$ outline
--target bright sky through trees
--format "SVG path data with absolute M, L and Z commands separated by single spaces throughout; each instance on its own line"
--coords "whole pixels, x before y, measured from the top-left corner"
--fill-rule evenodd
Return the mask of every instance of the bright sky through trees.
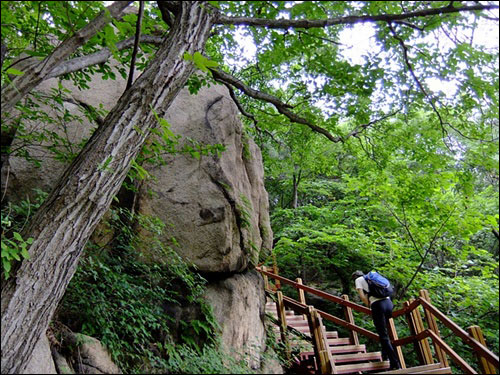
M 345 28 L 339 33 L 339 48 L 346 60 L 352 64 L 364 65 L 365 61 L 365 57 L 371 53 L 380 54 L 381 50 L 380 46 L 377 46 L 374 25 L 370 24 L 356 24 Z M 483 46 L 488 50 L 498 50 L 499 46 L 499 32 L 498 27 L 494 21 L 487 22 L 482 18 L 471 38 L 471 35 L 456 35 L 456 37 L 464 40 L 471 41 L 476 46 Z M 244 59 L 238 60 L 230 59 L 226 62 L 232 66 L 243 68 L 247 63 L 255 60 L 257 50 L 250 36 L 245 35 L 242 27 L 237 27 L 235 34 L 235 38 L 241 47 L 241 54 Z M 457 89 L 456 82 L 443 80 L 436 77 L 425 78 L 425 82 L 432 92 L 442 92 L 446 97 L 451 97 L 456 93 Z M 436 36 L 442 44 L 444 48 L 452 48 L 452 44 L 443 31 Z M 494 17 L 498 17 L 498 10 L 492 11 Z M 470 16 L 472 23 L 474 16 Z M 428 38 L 422 41 L 429 42 Z M 288 17 L 288 14 L 284 13 L 282 14 Z

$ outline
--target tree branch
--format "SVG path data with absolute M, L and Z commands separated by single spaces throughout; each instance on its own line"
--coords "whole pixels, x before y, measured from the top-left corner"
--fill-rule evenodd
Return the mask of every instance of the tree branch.
M 438 118 L 443 133 L 443 137 L 448 137 L 448 133 L 445 127 L 445 125 L 441 115 L 436 107 L 433 99 L 429 96 L 418 77 L 416 75 L 412 65 L 410 62 L 408 54 L 408 48 L 401 37 L 397 34 L 391 23 L 389 21 L 388 26 L 391 32 L 400 45 L 403 51 L 403 57 L 406 65 L 418 87 L 431 106 L 433 110 L 436 114 Z
M 227 83 L 237 88 L 249 96 L 261 100 L 268 102 L 274 105 L 278 112 L 286 116 L 293 122 L 308 126 L 310 129 L 323 135 L 331 141 L 336 143 L 343 141 L 342 137 L 335 137 L 325 129 L 320 127 L 297 115 L 290 110 L 291 106 L 284 103 L 278 98 L 251 88 L 246 85 L 236 78 L 220 70 L 211 69 L 213 76 L 218 82 Z
M 492 232 L 495 236 L 497 239 L 498 240 L 500 240 L 500 234 L 497 230 L 493 228 L 492 231 Z
M 112 54 L 108 48 L 103 48 L 103 49 L 93 54 L 79 57 L 66 61 L 53 70 L 47 77 L 47 79 L 74 72 L 85 68 L 94 65 L 105 62 L 109 59 Z M 161 45 L 165 38 L 151 35 L 140 35 L 140 43 L 148 43 L 157 45 Z M 131 37 L 127 39 L 119 42 L 116 45 L 117 50 L 121 50 L 133 46 L 136 37 Z
M 7 47 L 6 44 L 2 43 L 4 42 L 2 40 L 1 45 L 0 63 L 0 69 L 3 69 L 3 62 L 7 51 Z
M 426 251 L 425 252 L 423 257 L 420 263 L 409 282 L 407 284 L 401 291 L 399 298 L 402 298 L 406 293 L 408 289 L 420 271 L 424 263 L 426 258 L 432 249 L 436 240 L 437 240 L 438 236 L 439 233 L 450 218 L 453 213 L 456 209 L 456 207 L 450 211 L 450 212 L 448 216 L 441 224 L 439 228 L 435 233 Z
M 408 54 L 408 48 L 401 37 L 397 34 L 393 27 L 391 23 L 388 23 L 388 26 L 391 32 L 400 45 L 403 51 L 403 55 L 406 65 L 418 87 L 431 106 L 439 121 L 442 131 L 444 137 L 449 137 L 448 131 L 446 130 L 445 126 L 449 127 L 463 137 L 470 140 L 481 141 L 485 140 L 477 138 L 471 137 L 464 134 L 458 129 L 449 123 L 444 121 L 442 116 L 435 104 L 435 100 L 428 94 L 420 80 L 416 75 L 412 65 L 410 62 Z M 446 146 L 451 151 L 448 145 L 444 142 Z
M 422 261 L 424 257 L 420 251 L 419 247 L 416 242 L 411 231 L 410 230 L 408 223 L 407 224 L 406 214 L 404 210 L 404 205 L 403 207 L 404 221 L 399 218 L 393 210 L 387 205 L 388 208 L 391 213 L 394 217 L 404 228 L 408 234 L 415 250 L 416 250 L 418 254 Z
M 398 14 L 366 15 L 356 16 L 349 16 L 325 19 L 308 20 L 308 19 L 293 20 L 283 19 L 272 19 L 245 17 L 230 17 L 220 14 L 215 23 L 220 24 L 242 25 L 273 28 L 283 29 L 296 28 L 319 28 L 342 24 L 351 24 L 382 21 L 387 22 L 399 21 L 413 18 L 454 13 L 498 9 L 500 6 L 491 4 L 485 5 L 478 4 L 476 5 L 457 7 L 452 7 L 448 6 L 439 8 L 421 10 L 406 13 Z
M 255 129 L 260 133 L 264 133 L 268 135 L 271 139 L 279 145 L 284 147 L 284 144 L 280 141 L 275 138 L 274 134 L 273 134 L 269 131 L 265 129 L 261 129 L 258 125 L 258 121 L 254 115 L 246 111 L 241 104 L 235 94 L 233 88 L 230 84 L 223 82 L 223 84 L 227 87 L 231 97 L 235 103 L 242 115 L 251 119 L 254 124 Z
M 41 0 L 38 4 L 38 11 L 36 28 L 35 33 L 33 45 L 34 52 L 37 48 L 37 43 L 39 27 L 39 24 L 41 12 L 41 6 L 42 2 Z
M 14 107 L 17 102 L 41 82 L 46 79 L 49 74 L 81 46 L 83 45 L 113 19 L 120 15 L 123 11 L 132 1 L 117 1 L 114 2 L 83 28 L 79 30 L 72 36 L 63 42 L 48 56 L 31 69 L 25 71 L 23 75 L 17 76 L 9 84 L 2 88 L 1 97 L 2 103 L 2 112 L 7 112 Z
M 174 19 L 165 1 L 157 1 L 157 3 L 159 10 L 160 10 L 163 21 L 171 28 L 174 22 Z
M 425 28 L 424 27 L 420 27 L 415 25 L 408 22 L 402 21 L 394 21 L 394 23 L 406 26 L 412 28 L 421 32 L 423 32 Z
M 400 110 L 384 116 L 378 119 L 370 121 L 369 123 L 357 126 L 356 129 L 344 137 L 340 136 L 334 136 L 327 130 L 312 123 L 306 119 L 299 116 L 290 110 L 291 106 L 283 102 L 279 98 L 251 88 L 243 83 L 235 77 L 218 69 L 211 69 L 214 79 L 226 85 L 228 84 L 237 88 L 252 98 L 262 100 L 273 104 L 280 114 L 284 115 L 293 122 L 308 126 L 312 130 L 325 136 L 326 138 L 335 143 L 344 142 L 351 137 L 355 137 L 362 131 L 376 123 L 381 121 L 398 113 Z
M 138 50 L 141 33 L 141 29 L 142 21 L 144 10 L 144 2 L 139 0 L 139 9 L 138 18 L 136 24 L 136 32 L 134 41 L 134 45 L 132 54 L 129 74 L 126 86 L 126 90 L 132 86 L 136 59 Z
M 297 32 L 299 35 L 299 36 L 303 34 L 309 36 L 309 37 L 321 40 L 337 45 L 341 45 L 343 44 L 339 42 L 332 39 L 314 35 L 301 30 L 297 30 Z
M 347 135 L 344 139 L 346 139 L 350 137 L 357 137 L 362 131 L 371 126 L 379 122 L 395 115 L 399 113 L 402 109 L 399 109 L 396 111 L 388 114 L 383 116 L 383 117 L 373 120 L 368 123 L 360 125 L 357 126 L 352 132 Z

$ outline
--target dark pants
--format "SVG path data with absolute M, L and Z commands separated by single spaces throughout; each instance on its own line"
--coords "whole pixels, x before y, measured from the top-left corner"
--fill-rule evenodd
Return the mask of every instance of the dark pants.
M 393 303 L 389 298 L 384 300 L 376 301 L 371 305 L 372 315 L 373 321 L 378 334 L 380 338 L 380 342 L 382 347 L 382 351 L 383 357 L 389 359 L 391 368 L 400 368 L 400 364 L 396 353 L 394 349 L 391 344 L 388 333 L 387 328 L 388 324 L 388 320 L 392 317 Z

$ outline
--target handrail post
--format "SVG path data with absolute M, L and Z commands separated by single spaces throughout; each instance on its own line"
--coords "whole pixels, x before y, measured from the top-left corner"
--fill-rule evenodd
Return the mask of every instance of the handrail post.
M 335 374 L 337 373 L 334 362 L 328 342 L 328 339 L 326 334 L 326 330 L 322 322 L 322 317 L 316 312 L 319 321 L 319 325 L 322 339 L 323 346 L 325 351 L 325 361 L 327 362 L 327 366 L 326 366 L 329 371 L 330 374 Z
M 264 274 L 262 274 L 264 281 L 265 290 L 271 290 L 270 288 L 268 276 Z M 267 267 L 266 266 L 262 266 L 262 270 L 265 271 L 267 271 Z
M 485 358 L 478 353 L 476 354 L 478 358 L 478 362 L 482 371 L 480 372 L 483 374 L 496 374 L 496 370 L 494 366 Z M 483 335 L 482 331 L 480 327 L 476 325 L 467 328 L 468 333 L 477 341 L 486 347 L 486 342 Z
M 406 318 L 409 328 L 411 337 L 412 336 L 416 336 L 418 328 L 417 328 L 415 320 L 413 315 L 411 311 L 406 313 L 405 314 Z M 424 356 L 421 347 L 418 342 L 414 341 L 414 348 L 418 358 L 420 364 L 424 364 Z M 413 299 L 409 299 L 411 300 L 404 302 L 404 308 L 408 308 Z
M 393 318 L 390 318 L 388 324 L 388 331 L 391 342 L 398 340 L 398 335 L 395 326 Z M 406 366 L 401 346 L 395 346 L 394 348 L 402 369 L 406 369 Z
M 424 338 L 418 342 L 418 345 L 422 354 L 422 361 L 423 359 L 422 365 L 425 365 L 434 363 L 432 356 L 432 353 L 430 349 L 430 345 L 428 339 Z M 422 317 L 420 311 L 417 306 L 410 314 L 413 316 L 413 320 L 415 325 L 415 334 L 417 335 L 425 330 L 423 323 Z
M 347 306 L 343 306 L 344 313 L 345 315 L 346 321 L 354 325 L 355 325 L 353 314 L 351 308 Z M 353 331 L 354 330 L 349 330 L 350 340 L 351 338 L 351 344 L 355 345 L 359 345 L 359 340 L 357 332 Z M 350 301 L 348 295 L 343 295 L 340 297 L 346 301 Z
M 329 354 L 329 349 L 328 342 L 324 340 L 326 340 L 326 334 L 322 334 L 322 327 L 323 327 L 321 319 L 315 308 L 312 306 L 308 306 L 308 311 L 307 316 L 312 340 L 313 344 L 317 367 L 317 374 L 330 374 L 334 373 L 334 365 Z
M 282 342 L 285 346 L 287 360 L 291 360 L 291 347 L 288 339 L 287 332 L 287 325 L 285 309 L 283 298 L 283 294 L 281 291 L 277 291 L 277 312 L 280 331 L 281 339 Z
M 277 264 L 277 262 L 275 254 L 273 254 L 273 273 L 276 275 L 278 275 L 279 270 Z M 280 290 L 281 288 L 281 284 L 280 280 L 276 279 L 275 278 L 275 282 L 276 290 Z
M 303 289 L 298 288 L 298 292 L 299 300 L 300 303 L 305 305 L 307 304 L 306 302 L 305 293 Z M 297 284 L 302 285 L 303 285 L 302 279 L 301 278 L 297 278 L 296 280 Z M 307 315 L 303 314 L 304 319 L 307 319 Z
M 424 305 L 423 307 L 427 322 L 430 330 L 434 332 L 440 338 L 440 332 L 436 320 L 431 311 L 428 310 Z M 445 352 L 434 342 L 434 346 L 435 350 L 438 360 L 442 365 L 442 367 L 449 367 L 448 359 Z M 430 303 L 431 302 L 428 290 L 420 290 L 419 295 L 420 297 Z

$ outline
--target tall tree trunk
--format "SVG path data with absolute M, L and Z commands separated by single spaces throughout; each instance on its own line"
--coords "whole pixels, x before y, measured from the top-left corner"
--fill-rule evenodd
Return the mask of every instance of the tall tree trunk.
M 292 208 L 297 210 L 298 206 L 298 187 L 300 183 L 301 177 L 301 170 L 300 168 L 297 174 L 296 172 L 298 168 L 299 167 L 295 166 L 295 171 L 293 174 L 293 190 L 292 195 L 293 193 L 292 204 Z
M 48 198 L 33 218 L 28 228 L 23 234 L 24 238 L 33 237 L 34 241 L 29 250 L 30 258 L 23 261 L 15 275 L 2 286 L 1 361 L 2 373 L 20 373 L 26 364 L 38 339 L 44 332 L 76 269 L 77 263 L 86 242 L 112 201 L 149 132 L 155 125 L 155 119 L 151 106 L 161 117 L 194 70 L 192 63 L 183 58 L 184 53 L 192 54 L 203 49 L 216 14 L 210 11 L 203 2 L 184 2 L 179 2 L 179 11 L 168 38 L 148 68 L 124 94 L 114 108 L 65 172 Z

